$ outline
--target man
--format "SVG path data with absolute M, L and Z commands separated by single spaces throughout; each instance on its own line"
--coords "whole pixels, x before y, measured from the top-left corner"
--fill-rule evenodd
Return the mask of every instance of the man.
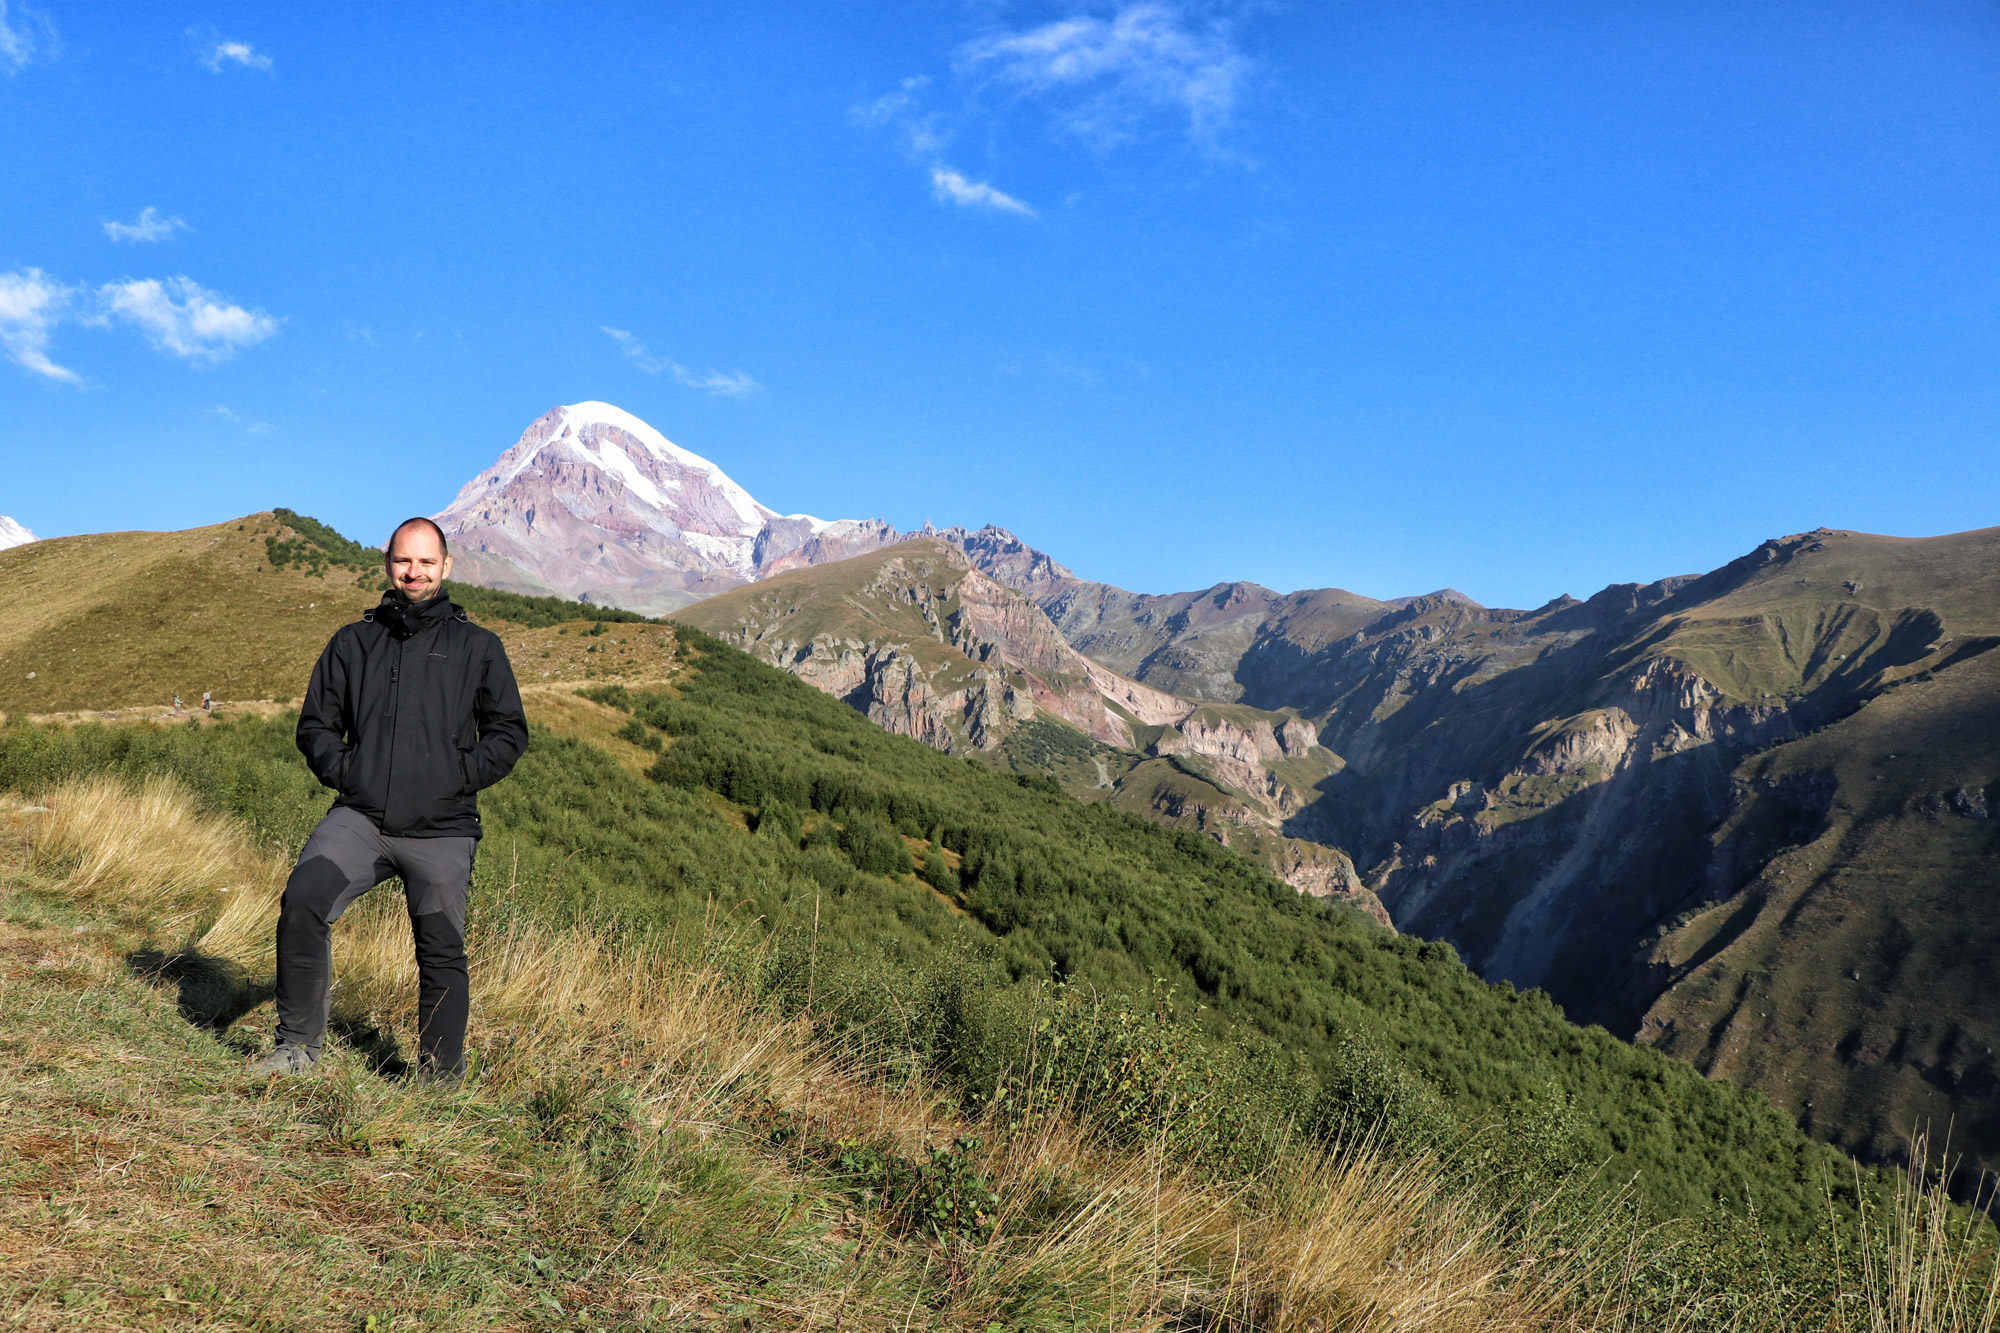
M 429 519 L 412 517 L 394 531 L 384 559 L 392 590 L 359 621 L 337 631 L 315 665 L 300 713 L 295 740 L 316 778 L 339 795 L 307 842 L 284 891 L 277 931 L 277 1045 L 252 1066 L 257 1073 L 294 1074 L 311 1068 L 321 1055 L 330 1002 L 331 926 L 354 900 L 393 875 L 404 881 L 419 970 L 417 1075 L 424 1081 L 451 1082 L 462 1076 L 469 993 L 463 929 L 474 854 L 481 831 L 475 793 L 506 776 L 528 745 L 520 696 L 503 646 L 443 593 L 452 563 L 444 533 Z

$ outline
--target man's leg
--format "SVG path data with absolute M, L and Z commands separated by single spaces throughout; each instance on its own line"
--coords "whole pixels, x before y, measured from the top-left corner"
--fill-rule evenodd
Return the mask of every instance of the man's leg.
M 418 999 L 419 1076 L 454 1079 L 464 1072 L 464 1038 L 469 1012 L 469 981 L 464 939 L 467 900 L 477 839 L 468 837 L 390 839 L 397 870 L 405 882 L 419 974 Z
M 300 1048 L 316 1060 L 323 1044 L 330 1000 L 331 960 L 330 929 L 353 901 L 395 872 L 383 837 L 366 815 L 338 806 L 323 818 L 306 844 L 284 891 L 276 934 L 277 1046 Z

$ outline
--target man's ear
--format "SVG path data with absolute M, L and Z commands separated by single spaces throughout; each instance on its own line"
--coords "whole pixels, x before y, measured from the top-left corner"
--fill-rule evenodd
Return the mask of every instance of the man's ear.
M 452 555 L 448 551 L 444 556 L 439 575 L 440 581 L 444 581 L 450 577 L 453 561 Z

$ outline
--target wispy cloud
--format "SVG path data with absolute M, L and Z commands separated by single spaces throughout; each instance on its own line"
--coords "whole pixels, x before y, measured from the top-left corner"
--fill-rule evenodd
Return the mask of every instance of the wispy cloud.
M 995 34 L 966 44 L 959 52 L 959 69 L 978 79 L 1055 103 L 1057 128 L 1096 148 L 1108 148 L 1141 136 L 1162 115 L 1184 123 L 1189 139 L 1212 150 L 1233 122 L 1240 90 L 1252 68 L 1222 21 L 1201 21 L 1170 4 L 1144 2 L 1125 5 L 1109 19 L 1087 16 L 1063 18 L 1025 31 Z
M 38 268 L 28 268 L 0 274 L 0 350 L 11 360 L 31 372 L 66 383 L 81 384 L 78 374 L 50 360 L 48 349 L 54 327 L 67 314 L 76 290 L 50 279 Z
M 616 343 L 626 358 L 648 374 L 666 373 L 683 385 L 723 396 L 738 397 L 761 391 L 762 386 L 746 372 L 738 371 L 728 374 L 712 370 L 705 372 L 695 371 L 671 359 L 650 354 L 641 342 L 629 331 L 608 326 L 599 327 Z
M 986 208 L 1033 217 L 1037 214 L 1030 205 L 985 183 L 971 181 L 959 172 L 940 163 L 932 165 L 931 176 L 934 194 L 939 200 L 976 208 Z
M 873 127 L 892 127 L 903 140 L 906 148 L 914 157 L 926 157 L 937 153 L 946 146 L 950 136 L 942 127 L 940 114 L 926 108 L 923 101 L 931 81 L 928 76 L 916 76 L 902 80 L 897 91 L 852 109 L 852 115 L 859 123 Z
M 928 173 L 934 197 L 941 202 L 1036 218 L 1036 209 L 1021 198 L 967 177 L 950 160 L 949 147 L 963 135 L 994 143 L 1003 107 L 1025 112 L 1039 127 L 1103 153 L 1147 137 L 1183 138 L 1209 158 L 1237 158 L 1226 145 L 1255 64 L 1237 46 L 1227 21 L 1202 15 L 1171 0 L 1130 0 L 1028 27 L 991 30 L 953 52 L 950 77 L 939 87 L 927 74 L 904 79 L 894 91 L 852 108 L 852 118 L 865 126 L 893 131 L 907 155 Z
M 199 59 L 201 64 L 212 72 L 221 73 L 225 66 L 232 65 L 268 72 L 273 68 L 271 58 L 256 51 L 251 44 L 232 40 L 216 40 L 211 34 L 204 44 L 204 50 Z M 202 35 L 197 32 L 190 35 Z
M 891 129 L 903 142 L 903 147 L 912 160 L 927 163 L 933 194 L 937 200 L 967 207 L 992 209 L 1032 218 L 1038 214 L 1027 202 L 983 182 L 974 182 L 940 157 L 952 137 L 940 112 L 927 108 L 923 100 L 931 80 L 925 75 L 904 80 L 897 91 L 851 109 L 855 121 L 871 127 Z
M 58 49 L 58 37 L 55 28 L 46 15 L 25 6 L 16 6 L 10 11 L 8 0 L 0 0 L 0 69 L 11 75 L 25 67 L 39 56 L 54 56 Z
M 114 320 L 135 325 L 157 349 L 194 361 L 220 362 L 242 348 L 275 336 L 280 322 L 262 311 L 245 308 L 183 276 L 164 279 L 144 279 L 104 285 L 97 290 L 99 309 L 95 322 Z
M 177 231 L 192 231 L 181 217 L 162 218 L 153 206 L 144 207 L 134 222 L 105 221 L 103 228 L 108 237 L 115 242 L 147 243 L 171 239 Z
M 252 421 L 224 404 L 217 404 L 213 409 L 213 414 L 233 425 L 239 426 L 248 434 L 261 436 L 270 434 L 273 428 L 270 422 Z
M 63 382 L 81 384 L 81 376 L 52 360 L 47 352 L 55 328 L 64 321 L 101 328 L 119 322 L 139 329 L 156 349 L 193 361 L 214 363 L 227 359 L 240 349 L 275 336 L 281 321 L 263 312 L 238 305 L 184 276 L 103 284 L 93 292 L 53 279 L 36 267 L 0 273 L 0 353 L 29 371 Z

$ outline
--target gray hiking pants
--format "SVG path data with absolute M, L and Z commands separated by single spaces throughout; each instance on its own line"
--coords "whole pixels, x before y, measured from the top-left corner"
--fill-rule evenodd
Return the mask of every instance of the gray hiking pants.
M 390 877 L 400 876 L 404 882 L 419 972 L 418 1013 L 420 1067 L 439 1073 L 462 1073 L 464 1036 L 469 1008 L 469 986 L 464 941 L 465 912 L 477 839 L 472 837 L 392 837 L 383 835 L 368 817 L 345 807 L 335 807 L 320 821 L 301 853 L 284 891 L 276 934 L 278 1042 L 320 1053 L 329 1016 L 331 968 L 331 926 L 357 898 Z

